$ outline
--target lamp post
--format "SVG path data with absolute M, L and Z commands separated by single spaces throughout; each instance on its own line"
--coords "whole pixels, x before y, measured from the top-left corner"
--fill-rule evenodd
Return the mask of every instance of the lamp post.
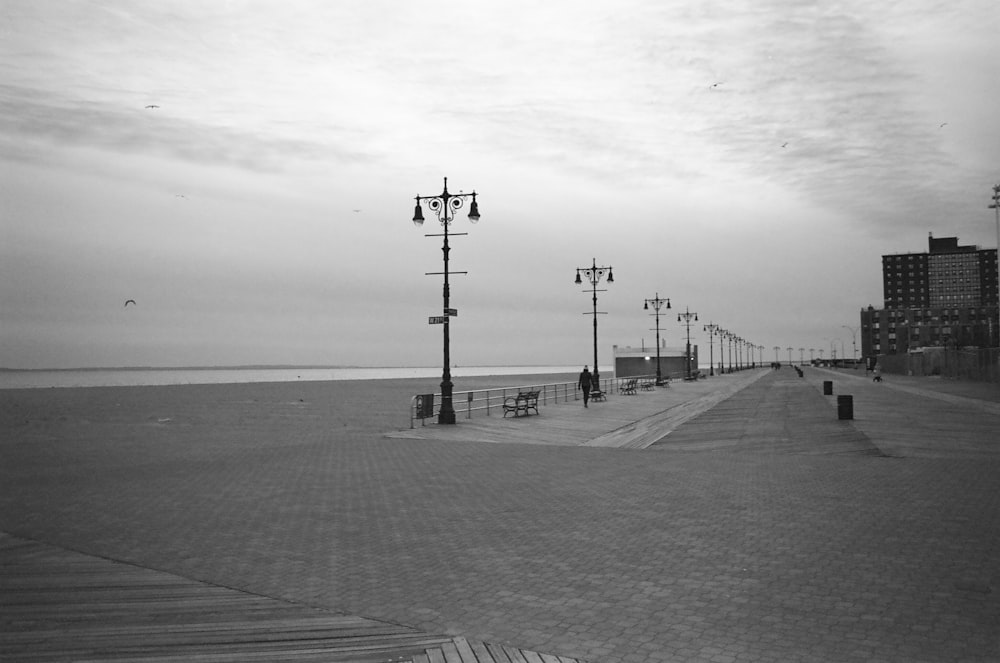
M 814 361 L 814 355 L 815 349 L 813 348 L 809 348 L 810 354 L 810 363 L 811 365 Z
M 592 259 L 592 267 L 576 268 L 575 284 L 582 284 L 581 271 L 591 285 L 591 290 L 593 297 L 593 336 L 594 370 L 592 376 L 593 383 L 599 386 L 598 347 L 598 327 L 597 316 L 606 312 L 597 312 L 597 292 L 603 292 L 607 290 L 599 290 L 597 286 L 601 279 L 607 274 L 607 283 L 614 283 L 612 267 L 596 267 L 596 259 Z
M 659 323 L 660 311 L 665 303 L 667 309 L 671 308 L 669 297 L 665 300 L 659 297 L 657 292 L 653 299 L 644 299 L 644 310 L 648 310 L 651 303 L 653 305 L 655 312 L 654 314 L 656 322 L 655 331 L 656 329 L 656 385 L 663 385 L 661 370 L 660 357 L 660 346 Z
M 1000 183 L 993 187 L 992 203 L 987 208 L 994 209 L 996 218 L 997 249 L 998 255 L 997 282 L 997 323 L 994 329 L 998 339 L 997 343 L 1000 345 Z M 993 340 L 993 333 L 989 342 L 992 346 Z
M 857 327 L 851 327 L 846 325 L 842 325 L 842 327 L 851 331 L 852 335 L 852 357 L 855 370 L 857 367 L 857 357 L 856 340 L 856 336 L 858 329 Z
M 441 405 L 438 418 L 438 424 L 456 424 L 453 402 L 453 386 L 450 369 L 450 318 L 458 312 L 450 308 L 449 257 L 449 228 L 454 218 L 454 214 L 464 206 L 467 199 L 471 198 L 468 217 L 471 223 L 476 223 L 480 218 L 475 190 L 470 194 L 450 194 L 447 188 L 447 177 L 444 177 L 443 193 L 435 196 L 417 196 L 413 219 L 413 223 L 418 227 L 422 226 L 424 219 L 421 204 L 425 203 L 429 209 L 435 213 L 444 231 L 439 234 L 427 234 L 428 237 L 443 236 L 443 255 L 444 271 L 427 273 L 427 275 L 443 275 L 443 315 L 429 318 L 429 323 L 443 325 L 443 370 L 441 386 Z M 468 233 L 450 233 L 454 235 L 465 235 Z M 467 272 L 453 272 L 460 275 Z
M 775 364 L 780 363 L 778 355 L 779 349 L 780 351 L 780 346 L 774 346 L 773 348 L 775 352 Z
M 733 371 L 733 343 L 736 339 L 736 335 L 732 332 L 726 331 L 726 340 L 729 346 L 729 372 L 732 373 Z
M 724 343 L 729 331 L 720 328 L 717 332 L 720 342 L 720 375 L 725 373 L 725 354 Z
M 710 350 L 710 376 L 715 376 L 714 367 L 713 348 L 714 334 L 721 331 L 718 325 L 710 323 L 703 327 L 703 331 L 709 332 L 710 342 L 709 346 Z
M 801 347 L 799 348 L 800 356 L 800 365 L 804 365 L 804 354 L 805 348 Z
M 691 355 L 690 332 L 691 321 L 698 321 L 697 313 L 690 312 L 686 306 L 685 313 L 678 313 L 678 322 L 682 322 L 682 319 L 687 329 L 686 358 L 686 368 L 685 372 L 686 378 L 690 379 L 691 375 Z

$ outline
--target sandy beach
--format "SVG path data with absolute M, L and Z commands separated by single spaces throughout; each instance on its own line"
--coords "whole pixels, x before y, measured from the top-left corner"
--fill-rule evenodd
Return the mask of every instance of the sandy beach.
M 440 392 L 440 378 L 278 382 L 112 387 L 89 387 L 0 390 L 0 431 L 11 434 L 37 436 L 42 439 L 68 435 L 90 437 L 107 425 L 114 425 L 114 437 L 126 437 L 123 427 L 134 426 L 135 435 L 194 433 L 206 427 L 231 428 L 234 435 L 241 429 L 288 430 L 291 422 L 306 426 L 318 416 L 324 417 L 324 424 L 346 432 L 379 434 L 409 425 L 408 412 L 411 398 L 417 394 Z M 573 381 L 576 376 L 567 374 L 525 374 L 463 377 L 455 380 L 455 392 L 510 386 L 546 384 Z

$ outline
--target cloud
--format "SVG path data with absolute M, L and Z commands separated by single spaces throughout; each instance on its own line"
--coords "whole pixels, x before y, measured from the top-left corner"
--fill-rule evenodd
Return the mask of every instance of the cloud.
M 76 146 L 121 153 L 159 155 L 193 163 L 227 165 L 250 170 L 269 172 L 280 171 L 290 162 L 324 160 L 343 163 L 370 162 L 375 156 L 361 147 L 323 143 L 302 137 L 286 137 L 197 122 L 173 117 L 169 108 L 116 107 L 103 103 L 68 98 L 43 91 L 0 85 L 0 135 L 6 143 L 17 146 L 14 154 L 26 159 L 43 159 L 55 149 Z

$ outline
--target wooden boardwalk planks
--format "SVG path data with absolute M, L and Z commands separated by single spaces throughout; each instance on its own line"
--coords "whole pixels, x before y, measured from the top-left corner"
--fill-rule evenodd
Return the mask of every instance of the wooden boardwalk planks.
M 393 661 L 397 663 L 507 663 L 520 660 L 571 663 L 575 661 L 451 636 L 424 633 L 408 627 L 329 611 L 238 591 L 102 558 L 95 557 L 0 533 L 0 660 L 33 661 L 117 661 L 223 663 L 246 661 Z

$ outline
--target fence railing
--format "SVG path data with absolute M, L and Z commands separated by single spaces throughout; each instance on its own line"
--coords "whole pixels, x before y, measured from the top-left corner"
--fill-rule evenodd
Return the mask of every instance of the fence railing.
M 927 376 L 939 376 L 948 378 L 987 382 L 1000 382 L 1000 348 L 972 349 L 930 347 L 917 351 L 888 355 L 880 355 L 878 359 L 884 372 L 908 375 Z
M 453 392 L 452 401 L 456 416 L 471 419 L 473 414 L 489 416 L 494 413 L 503 413 L 503 402 L 508 397 L 516 397 L 519 392 L 539 391 L 538 404 L 542 406 L 582 399 L 582 394 L 576 381 L 555 383 L 500 387 L 494 388 Z M 415 395 L 411 398 L 410 409 L 410 428 L 414 428 L 417 420 L 424 426 L 429 418 L 435 422 L 440 408 L 441 393 Z M 600 378 L 601 391 L 608 395 L 614 393 L 623 381 L 634 378 L 645 379 L 656 378 L 652 375 L 617 378 Z

